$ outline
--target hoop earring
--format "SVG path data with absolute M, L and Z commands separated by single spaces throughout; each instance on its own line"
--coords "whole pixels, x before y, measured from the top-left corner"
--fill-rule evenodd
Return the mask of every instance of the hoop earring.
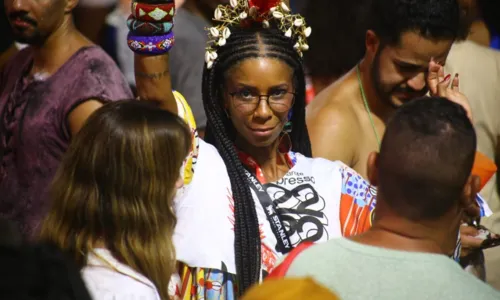
M 290 135 L 293 126 L 291 121 L 288 121 L 285 125 L 282 132 L 279 143 L 278 148 L 278 152 L 282 154 L 286 154 L 292 150 L 292 143 Z
M 283 132 L 283 134 L 281 135 L 278 147 L 278 152 L 281 154 L 285 154 L 289 153 L 292 149 L 292 142 L 290 136 L 287 132 Z

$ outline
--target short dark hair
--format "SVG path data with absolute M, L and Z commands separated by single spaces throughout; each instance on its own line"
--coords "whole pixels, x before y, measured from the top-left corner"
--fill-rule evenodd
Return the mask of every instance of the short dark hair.
M 414 221 L 425 220 L 436 220 L 450 210 L 460 199 L 464 186 L 470 175 L 475 155 L 476 145 L 476 137 L 474 129 L 465 111 L 460 105 L 443 98 L 432 97 L 416 99 L 402 106 L 388 124 L 382 143 L 378 160 L 379 195 L 398 214 Z
M 415 32 L 424 37 L 430 39 L 456 39 L 462 30 L 460 22 L 460 8 L 457 0 L 376 0 L 372 2 L 370 27 L 381 39 L 385 44 L 395 44 L 399 43 L 401 35 L 406 32 L 411 31 Z
M 369 23 L 367 17 L 370 6 L 371 0 L 315 0 L 306 2 L 303 12 L 303 15 L 309 25 L 313 30 L 311 35 L 308 40 L 310 47 L 308 51 L 304 53 L 304 61 L 308 71 L 312 76 L 316 76 L 328 78 L 338 78 L 342 76 L 355 66 L 363 57 L 365 53 L 365 38 Z

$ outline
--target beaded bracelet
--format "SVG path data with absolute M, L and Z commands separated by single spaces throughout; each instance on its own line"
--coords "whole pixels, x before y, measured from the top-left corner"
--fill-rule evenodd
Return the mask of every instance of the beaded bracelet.
M 163 4 L 174 3 L 175 0 L 139 0 L 139 2 L 147 4 L 157 5 L 159 4 Z M 134 0 L 136 1 L 138 0 Z
M 155 5 L 137 2 L 133 2 L 131 8 L 132 14 L 134 18 L 140 21 L 149 22 L 163 22 L 172 21 L 175 13 L 175 3 L 159 4 Z
M 146 36 L 136 35 L 130 31 L 127 37 L 127 43 L 130 49 L 136 53 L 143 54 L 155 55 L 159 55 L 167 53 L 173 47 L 175 40 L 174 33 L 172 32 L 164 35 L 150 36 Z
M 149 36 L 156 35 L 161 35 L 169 33 L 173 27 L 173 22 L 161 22 L 163 23 L 146 22 L 135 19 L 131 14 L 127 20 L 127 25 L 130 31 L 137 35 Z

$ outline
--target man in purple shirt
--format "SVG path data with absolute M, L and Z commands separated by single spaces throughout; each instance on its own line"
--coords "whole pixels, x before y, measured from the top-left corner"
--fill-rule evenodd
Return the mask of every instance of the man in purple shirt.
M 89 116 L 105 102 L 133 97 L 123 76 L 112 60 L 99 48 L 94 45 L 75 29 L 71 13 L 78 0 L 46 0 L 40 1 L 18 0 L 4 0 L 6 12 L 16 40 L 30 46 L 21 51 L 8 62 L 0 73 L 0 216 L 15 221 L 26 239 L 37 234 L 37 227 L 45 215 L 50 203 L 47 191 L 55 172 L 72 136 L 78 131 Z

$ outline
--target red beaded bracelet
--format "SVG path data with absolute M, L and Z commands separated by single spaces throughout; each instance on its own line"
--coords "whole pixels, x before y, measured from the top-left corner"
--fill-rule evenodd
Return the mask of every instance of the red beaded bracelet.
M 140 21 L 147 22 L 165 22 L 172 21 L 175 13 L 175 3 L 161 4 L 156 5 L 137 2 L 133 1 L 131 9 L 134 18 Z

